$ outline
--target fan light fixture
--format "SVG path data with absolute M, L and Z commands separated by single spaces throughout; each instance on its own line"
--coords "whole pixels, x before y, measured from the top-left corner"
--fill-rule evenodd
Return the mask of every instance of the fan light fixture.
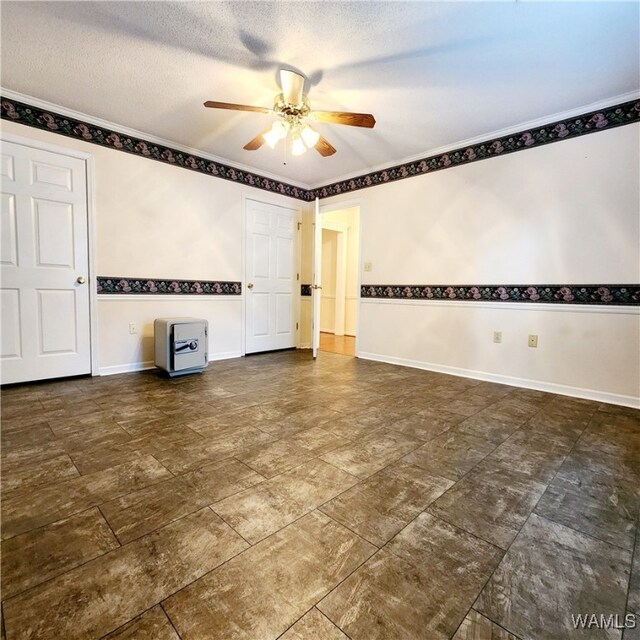
M 263 136 L 267 144 L 273 149 L 279 140 L 286 138 L 290 128 L 290 126 L 288 122 L 284 120 L 278 120 L 273 123 L 271 127 Z
M 214 101 L 205 101 L 204 106 L 208 108 L 255 112 L 278 116 L 279 119 L 272 123 L 271 127 L 256 136 L 243 147 L 246 151 L 256 151 L 265 143 L 273 149 L 278 142 L 290 136 L 292 155 L 302 155 L 307 149 L 314 148 L 323 157 L 329 157 L 337 151 L 329 142 L 309 125 L 307 121 L 370 128 L 374 127 L 375 121 L 373 115 L 364 113 L 321 111 L 311 111 L 308 98 L 304 93 L 305 77 L 299 73 L 286 69 L 280 69 L 280 81 L 282 92 L 276 95 L 273 108 Z
M 320 134 L 307 125 L 298 122 L 291 124 L 285 120 L 280 120 L 273 123 L 271 127 L 263 136 L 266 143 L 273 149 L 278 142 L 286 138 L 289 133 L 291 134 L 291 153 L 296 156 L 304 153 L 309 149 L 315 147 L 320 138 Z

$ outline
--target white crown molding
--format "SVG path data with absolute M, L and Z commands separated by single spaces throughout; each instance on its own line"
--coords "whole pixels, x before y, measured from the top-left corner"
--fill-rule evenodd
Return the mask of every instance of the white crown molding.
M 259 175 L 274 180 L 286 183 L 305 190 L 309 189 L 308 185 L 274 174 L 218 156 L 209 153 L 202 150 L 186 146 L 171 140 L 165 139 L 100 118 L 31 96 L 0 87 L 0 91 L 5 97 L 37 107 L 44 110 L 50 111 L 104 128 L 116 131 L 125 135 L 143 139 L 150 142 L 177 150 L 188 154 L 197 156 L 232 167 L 235 169 Z
M 359 176 L 421 160 L 425 158 L 450 152 L 453 150 L 474 145 L 498 138 L 566 119 L 636 99 L 640 99 L 640 92 L 634 91 L 612 97 L 565 111 L 553 114 L 498 130 L 479 135 L 475 137 L 455 142 L 439 147 L 426 150 L 418 154 L 393 161 L 386 162 L 358 173 L 351 172 L 335 179 L 330 182 L 325 181 L 314 184 L 308 189 L 312 190 L 343 181 L 353 179 Z

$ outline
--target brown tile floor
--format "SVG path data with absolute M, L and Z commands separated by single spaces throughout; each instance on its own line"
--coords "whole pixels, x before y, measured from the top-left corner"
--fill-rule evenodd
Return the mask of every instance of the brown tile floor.
M 204 374 L 170 380 L 155 372 L 17 386 L 2 391 L 2 638 L 198 640 L 237 638 L 252 640 L 369 640 L 399 638 L 413 640 L 557 640 L 565 638 L 622 638 L 622 629 L 573 629 L 571 614 L 640 617 L 640 411 L 323 353 L 314 363 L 306 352 L 286 352 L 212 364 Z M 626 629 L 624 640 L 638 638 L 638 630 Z

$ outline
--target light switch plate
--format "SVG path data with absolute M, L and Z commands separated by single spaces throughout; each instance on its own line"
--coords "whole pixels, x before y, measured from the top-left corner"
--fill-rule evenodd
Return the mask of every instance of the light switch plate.
M 367 272 L 371 272 L 372 270 L 372 262 L 368 261 L 364 262 L 364 271 Z

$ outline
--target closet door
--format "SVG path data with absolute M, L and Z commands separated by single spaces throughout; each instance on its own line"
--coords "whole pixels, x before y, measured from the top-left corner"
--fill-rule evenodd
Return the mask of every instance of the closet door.
M 295 315 L 296 311 L 295 302 L 296 287 L 295 254 L 294 248 L 296 210 L 259 201 L 247 200 L 246 205 L 246 354 L 288 348 L 296 346 Z
M 89 308 L 87 204 L 86 164 L 84 160 L 28 146 L 3 141 L 1 157 L 2 188 L 1 203 L 1 240 L 0 251 L 1 273 L 1 370 L 2 384 L 85 374 L 91 371 L 90 319 Z

